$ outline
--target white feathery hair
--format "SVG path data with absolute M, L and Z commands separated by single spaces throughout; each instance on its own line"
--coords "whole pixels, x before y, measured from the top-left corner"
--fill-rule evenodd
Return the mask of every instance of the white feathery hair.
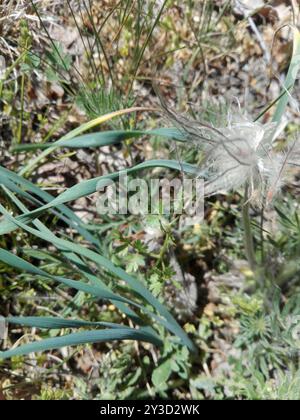
M 234 191 L 244 186 L 248 186 L 249 201 L 258 205 L 264 203 L 269 204 L 287 181 L 291 169 L 300 166 L 300 139 L 294 141 L 292 145 L 282 152 L 276 151 L 276 141 L 285 129 L 287 122 L 283 120 L 282 124 L 253 122 L 248 116 L 242 115 L 238 109 L 235 113 L 231 108 L 228 114 L 227 126 L 216 127 L 198 122 L 179 115 L 163 106 L 168 116 L 185 136 L 187 141 L 192 143 L 203 152 L 203 161 L 201 165 L 201 173 L 205 174 L 206 181 L 205 186 L 205 195 L 209 196 L 230 191 Z

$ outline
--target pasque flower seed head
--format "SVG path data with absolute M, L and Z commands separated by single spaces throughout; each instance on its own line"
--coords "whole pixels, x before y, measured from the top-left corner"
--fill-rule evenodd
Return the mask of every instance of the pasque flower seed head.
M 226 126 L 217 127 L 196 121 L 191 121 L 185 117 L 179 116 L 172 111 L 167 110 L 168 116 L 184 134 L 188 143 L 192 143 L 196 147 L 201 150 L 203 157 L 201 165 L 201 174 L 205 174 L 206 181 L 205 186 L 205 194 L 208 196 L 237 190 L 242 187 L 248 186 L 249 200 L 256 205 L 265 202 L 270 203 L 288 179 L 288 175 L 292 167 L 300 165 L 300 141 L 295 140 L 293 145 L 283 152 L 277 152 L 276 147 L 276 141 L 282 133 L 286 125 L 286 120 L 279 125 L 272 123 L 266 123 L 254 122 L 248 117 L 231 109 L 228 114 Z

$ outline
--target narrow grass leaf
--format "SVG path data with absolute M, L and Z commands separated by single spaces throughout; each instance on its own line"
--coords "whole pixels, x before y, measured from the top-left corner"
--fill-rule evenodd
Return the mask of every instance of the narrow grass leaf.
M 295 27 L 293 27 L 293 53 L 291 61 L 286 79 L 284 85 L 284 89 L 283 94 L 278 103 L 275 113 L 273 117 L 273 122 L 280 123 L 281 120 L 284 114 L 290 97 L 290 93 L 293 88 L 297 78 L 299 72 L 300 66 L 300 34 L 299 30 Z
M 5 359 L 17 356 L 27 355 L 27 354 L 39 352 L 56 349 L 64 347 L 75 346 L 91 343 L 96 343 L 120 340 L 134 340 L 148 342 L 160 347 L 162 342 L 144 330 L 139 330 L 127 328 L 115 328 L 113 329 L 87 331 L 75 333 L 59 337 L 45 339 L 38 342 L 27 344 L 17 348 L 6 351 L 0 352 L 0 359 Z
M 91 148 L 101 147 L 119 143 L 125 140 L 135 138 L 141 137 L 142 135 L 160 137 L 168 139 L 173 139 L 180 142 L 184 142 L 186 137 L 175 128 L 162 128 L 160 129 L 153 130 L 111 131 L 98 132 L 76 137 L 69 140 L 59 141 L 52 143 L 44 143 L 17 145 L 12 147 L 11 151 L 14 152 L 29 151 L 43 149 L 47 149 L 51 147 L 61 147 L 70 149 Z

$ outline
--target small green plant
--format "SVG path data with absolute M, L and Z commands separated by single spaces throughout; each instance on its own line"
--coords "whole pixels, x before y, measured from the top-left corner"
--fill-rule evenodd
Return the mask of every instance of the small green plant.
M 241 351 L 242 358 L 232 357 L 230 361 L 233 372 L 229 387 L 230 391 L 236 397 L 250 399 L 294 399 L 299 400 L 299 323 L 300 319 L 299 312 L 299 295 L 292 297 L 281 309 L 279 289 L 273 297 L 273 302 L 269 309 L 262 309 L 251 315 L 241 314 L 240 323 L 240 332 L 235 342 L 235 347 Z

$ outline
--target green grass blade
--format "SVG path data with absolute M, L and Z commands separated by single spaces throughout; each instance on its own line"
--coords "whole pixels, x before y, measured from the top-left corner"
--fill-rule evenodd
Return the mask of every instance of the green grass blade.
M 295 27 L 293 27 L 294 36 L 293 47 L 293 53 L 291 61 L 286 79 L 284 85 L 284 89 L 283 94 L 278 103 L 275 113 L 273 117 L 273 122 L 280 123 L 281 120 L 284 114 L 290 97 L 290 93 L 294 86 L 300 67 L 300 34 L 299 30 Z
M 53 280 L 62 284 L 68 287 L 84 292 L 101 299 L 106 299 L 114 301 L 118 301 L 123 302 L 129 304 L 136 305 L 136 303 L 128 299 L 122 297 L 113 293 L 106 289 L 98 285 L 89 285 L 80 281 L 73 280 L 64 278 L 65 277 L 51 275 L 39 268 L 19 257 L 15 255 L 10 252 L 0 248 L 0 261 L 1 261 L 19 270 L 27 272 L 31 274 L 38 275 L 47 279 Z
M 8 324 L 14 324 L 37 328 L 42 329 L 54 329 L 71 328 L 94 327 L 99 327 L 122 328 L 130 328 L 121 324 L 117 324 L 105 322 L 95 322 L 80 320 L 76 320 L 68 319 L 57 317 L 35 317 L 6 317 L 5 319 Z
M 107 287 L 108 286 L 103 287 L 96 285 L 91 286 L 80 281 L 76 281 L 57 276 L 53 276 L 42 270 L 37 268 L 33 265 L 19 257 L 5 250 L 0 248 L 0 261 L 1 261 L 23 272 L 27 272 L 33 274 L 55 281 L 66 286 L 91 295 L 100 299 L 106 299 L 110 300 L 114 303 L 117 302 L 121 302 L 132 305 L 137 308 L 143 311 L 157 322 L 164 325 L 165 321 L 143 306 L 131 300 L 112 293 Z M 148 328 L 148 330 L 155 334 L 154 330 L 152 328 Z M 140 324 L 142 324 L 141 320 L 139 318 Z
M 134 107 L 118 111 L 112 112 L 94 119 L 84 124 L 69 132 L 56 142 L 56 146 L 49 148 L 43 152 L 38 156 L 32 159 L 19 173 L 19 175 L 23 175 L 32 171 L 40 161 L 41 161 L 51 153 L 59 146 L 60 142 L 64 142 L 69 140 L 93 128 L 98 125 L 102 124 L 114 118 L 130 113 L 140 111 L 148 111 L 152 109 L 141 107 Z
M 93 274 L 93 273 L 88 267 L 81 259 L 79 256 L 72 252 L 68 251 L 64 249 L 60 249 L 65 258 L 67 259 L 78 268 L 81 273 L 94 285 L 99 285 L 106 290 L 109 290 L 105 283 L 98 277 Z M 117 308 L 122 312 L 129 318 L 133 320 L 137 325 L 143 325 L 144 321 L 129 307 L 124 302 L 118 301 L 112 301 Z M 58 239 L 46 226 L 37 219 L 33 221 L 34 226 L 41 232 L 47 235 L 49 239 L 52 238 L 55 240 Z M 20 200 L 5 187 L 3 187 L 4 190 L 9 197 L 19 209 L 23 212 L 28 212 L 27 208 L 23 204 Z M 149 328 L 154 334 L 154 331 L 150 326 Z M 76 295 L 73 299 L 76 300 Z
M 116 144 L 128 139 L 137 138 L 143 135 L 160 137 L 170 139 L 174 139 L 175 141 L 184 142 L 186 137 L 175 128 L 163 128 L 152 130 L 112 131 L 107 131 L 79 136 L 69 140 L 60 141 L 60 140 L 54 143 L 28 144 L 13 146 L 11 150 L 13 152 L 29 151 L 54 147 L 61 147 L 70 149 L 103 147 L 109 145 Z
M 100 330 L 80 332 L 54 338 L 50 338 L 37 342 L 27 344 L 17 348 L 6 351 L 0 352 L 0 359 L 5 359 L 17 356 L 20 356 L 32 353 L 56 349 L 69 346 L 76 346 L 91 343 L 96 343 L 120 340 L 137 340 L 151 343 L 157 346 L 161 346 L 162 344 L 160 340 L 150 334 L 146 331 L 142 329 L 139 330 L 127 328 L 116 328 L 112 329 Z
M 28 199 L 31 203 L 36 204 L 42 205 L 43 203 L 39 202 L 39 200 L 26 192 L 26 190 L 30 191 L 35 196 L 39 197 L 44 202 L 48 203 L 54 200 L 54 197 L 50 194 L 44 191 L 31 182 L 9 170 L 0 166 L 0 183 L 8 188 L 13 191 Z M 55 214 L 74 229 L 88 241 L 96 246 L 99 246 L 99 240 L 87 230 L 84 226 L 84 224 L 78 216 L 71 210 L 67 207 L 63 205 L 57 207 L 58 214 L 55 210 L 54 214 Z
M 28 223 L 38 217 L 46 211 L 52 208 L 66 203 L 92 194 L 96 192 L 100 182 L 104 182 L 109 179 L 113 180 L 118 178 L 120 174 L 131 174 L 146 169 L 155 168 L 160 167 L 180 171 L 182 170 L 186 173 L 195 175 L 199 172 L 198 168 L 192 165 L 171 160 L 150 160 L 145 162 L 124 170 L 103 176 L 84 181 L 83 181 L 68 189 L 52 201 L 47 204 L 20 217 L 19 220 L 24 223 Z M 16 226 L 5 219 L 4 221 L 0 223 L 0 235 L 8 233 L 14 230 Z
M 163 325 L 170 331 L 181 339 L 184 345 L 185 345 L 192 351 L 196 351 L 195 346 L 174 318 L 169 312 L 148 290 L 139 280 L 131 276 L 125 271 L 119 267 L 117 267 L 109 260 L 101 255 L 82 246 L 81 245 L 58 238 L 54 239 L 48 235 L 31 228 L 27 225 L 22 223 L 16 218 L 12 217 L 0 204 L 0 210 L 10 221 L 26 231 L 42 239 L 47 241 L 60 248 L 64 248 L 73 252 L 75 252 L 83 257 L 87 258 L 105 269 L 124 281 L 139 295 L 144 299 L 149 302 L 151 306 L 157 310 L 160 315 L 164 317 L 166 321 L 160 318 L 159 322 Z

